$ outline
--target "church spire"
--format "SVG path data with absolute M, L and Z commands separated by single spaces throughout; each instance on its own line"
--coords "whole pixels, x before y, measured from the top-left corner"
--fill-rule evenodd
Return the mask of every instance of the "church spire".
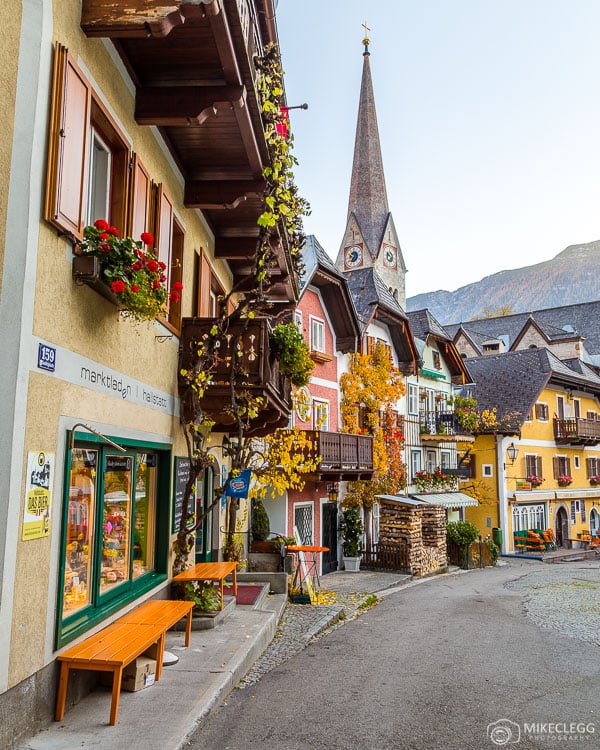
M 387 195 L 379 137 L 370 66 L 370 53 L 369 48 L 370 40 L 368 36 L 369 27 L 365 24 L 362 80 L 361 85 L 348 209 L 348 218 L 353 212 L 372 257 L 377 256 L 389 211 Z

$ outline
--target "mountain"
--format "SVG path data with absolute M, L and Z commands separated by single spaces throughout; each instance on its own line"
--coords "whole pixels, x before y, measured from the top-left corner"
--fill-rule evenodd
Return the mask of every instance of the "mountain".
M 416 295 L 407 299 L 407 312 L 428 308 L 442 324 L 446 324 L 470 320 L 477 317 L 485 317 L 484 311 L 494 311 L 507 306 L 512 313 L 525 312 L 547 308 L 593 301 L 600 299 L 600 240 L 583 244 L 571 245 L 550 260 L 517 269 L 501 271 L 451 292 L 443 290 Z

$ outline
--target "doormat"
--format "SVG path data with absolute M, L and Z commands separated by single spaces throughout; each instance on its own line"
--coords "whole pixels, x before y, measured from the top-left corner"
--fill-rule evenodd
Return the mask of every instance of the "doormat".
M 237 589 L 236 604 L 241 605 L 253 605 L 261 594 L 264 585 L 239 585 L 238 583 Z M 233 596 L 233 590 L 232 586 L 224 586 L 224 596 Z

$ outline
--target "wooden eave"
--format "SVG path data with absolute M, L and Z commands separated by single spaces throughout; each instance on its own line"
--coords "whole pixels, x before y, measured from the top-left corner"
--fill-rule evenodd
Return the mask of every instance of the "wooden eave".
M 344 353 L 349 353 L 354 351 L 360 336 L 360 328 L 350 293 L 344 278 L 327 272 L 318 267 L 310 280 L 310 284 L 319 289 L 324 303 L 330 317 L 336 336 L 337 348 Z
M 184 178 L 184 205 L 202 210 L 214 234 L 216 256 L 229 262 L 235 285 L 251 273 L 256 252 L 258 233 L 257 220 L 261 213 L 264 188 L 263 168 L 269 161 L 260 104 L 255 86 L 256 72 L 253 60 L 268 43 L 277 41 L 272 0 L 250 0 L 251 15 L 242 20 L 236 0 L 129 0 L 118 4 L 111 0 L 82 0 L 81 27 L 87 36 L 111 39 L 135 86 L 135 118 L 139 125 L 156 126 Z M 272 292 L 276 297 L 297 300 L 298 290 L 286 238 L 281 236 L 274 247 L 277 257 L 278 274 Z

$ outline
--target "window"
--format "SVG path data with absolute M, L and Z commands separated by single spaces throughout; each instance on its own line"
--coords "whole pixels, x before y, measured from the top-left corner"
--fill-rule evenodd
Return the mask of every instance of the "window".
M 586 470 L 587 478 L 594 477 L 600 475 L 600 458 L 596 457 L 587 457 L 586 460 Z
M 63 520 L 61 588 L 59 594 L 59 645 L 67 642 L 107 616 L 117 605 L 133 599 L 156 584 L 156 572 L 165 572 L 168 540 L 165 532 L 161 531 L 159 502 L 160 484 L 168 474 L 168 453 L 149 448 L 130 447 L 124 454 L 105 444 L 91 441 L 78 441 L 69 455 L 66 486 L 68 495 Z M 168 489 L 162 486 L 162 493 L 168 496 Z
M 534 476 L 539 477 L 543 477 L 542 462 L 542 457 L 538 455 L 525 455 L 526 471 L 526 477 L 528 478 Z
M 123 233 L 129 230 L 127 212 L 131 150 L 124 135 L 65 47 L 57 43 L 55 51 L 54 74 L 55 87 L 52 94 L 45 210 L 45 218 L 61 231 L 80 239 L 86 224 L 103 217 Z
M 573 414 L 576 419 L 579 419 L 581 416 L 581 404 L 579 399 L 573 399 Z
M 408 384 L 408 413 L 412 415 L 418 415 L 419 411 L 419 405 L 418 386 L 414 384 Z
M 312 351 L 325 352 L 325 326 L 323 321 L 311 317 L 311 333 L 310 348 Z
M 379 541 L 380 524 L 380 505 L 378 502 L 374 502 L 372 509 L 372 541 L 375 545 Z
M 542 503 L 536 505 L 514 505 L 512 513 L 512 525 L 513 531 L 520 531 L 530 529 L 547 529 L 545 507 Z
M 561 475 L 570 476 L 571 474 L 570 458 L 563 456 L 554 456 L 553 462 L 554 478 L 558 479 Z
M 542 421 L 548 421 L 548 408 L 547 404 L 543 403 L 535 403 L 535 415 L 537 420 Z
M 586 418 L 589 420 L 593 421 L 597 420 L 597 413 L 594 411 L 588 410 L 586 414 Z
M 558 419 L 562 420 L 565 418 L 564 397 L 562 396 L 556 396 L 557 409 L 557 413 Z
M 426 450 L 426 471 L 429 473 L 433 473 L 437 467 L 436 454 L 435 450 Z
M 421 471 L 421 451 L 417 450 L 411 450 L 411 473 L 413 480 L 417 472 Z
M 313 429 L 317 430 L 328 431 L 329 429 L 329 403 L 325 401 L 320 401 L 313 398 Z
M 451 452 L 446 450 L 442 450 L 440 454 L 440 467 L 443 469 L 450 468 Z
M 482 470 L 482 477 L 485 477 L 489 478 L 493 477 L 493 465 L 491 464 L 482 464 L 481 468 Z
M 302 311 L 298 310 L 294 310 L 294 322 L 295 324 L 298 328 L 301 333 L 302 333 Z
M 432 355 L 433 365 L 435 369 L 440 370 L 441 368 L 441 359 L 440 354 L 437 350 L 433 350 Z
M 580 467 L 580 457 L 579 455 L 575 455 L 574 458 L 574 467 L 575 469 L 579 469 Z

